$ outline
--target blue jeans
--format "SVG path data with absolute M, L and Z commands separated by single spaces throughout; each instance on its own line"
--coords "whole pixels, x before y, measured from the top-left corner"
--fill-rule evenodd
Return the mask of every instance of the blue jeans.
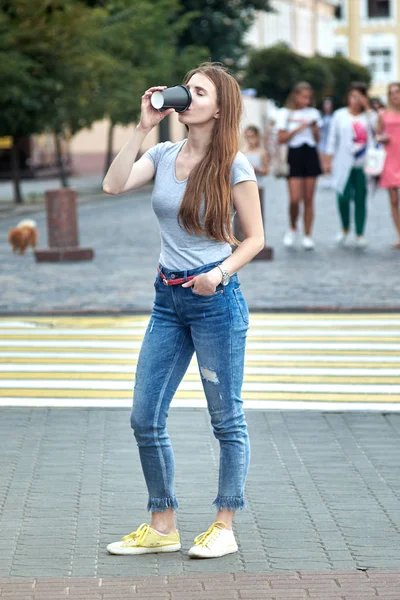
M 250 456 L 250 447 L 241 394 L 243 380 L 245 347 L 249 318 L 249 314 L 246 302 L 242 295 L 237 274 L 233 275 L 227 286 L 218 285 L 215 293 L 207 296 L 196 294 L 192 287 L 184 288 L 180 285 L 165 287 L 158 273 L 154 286 L 156 291 L 153 309 L 140 351 L 135 381 L 131 425 L 138 445 L 141 463 L 149 494 L 148 510 L 154 512 L 163 511 L 170 507 L 176 509 L 178 504 L 174 491 L 174 456 L 166 426 L 169 406 L 195 351 L 214 434 L 220 445 L 220 456 L 218 494 L 213 504 L 219 509 L 237 510 L 245 507 L 244 491 Z M 185 277 L 207 272 L 220 263 L 212 263 L 192 270 L 177 272 L 160 267 L 167 279 Z M 193 447 L 193 459 L 196 451 Z

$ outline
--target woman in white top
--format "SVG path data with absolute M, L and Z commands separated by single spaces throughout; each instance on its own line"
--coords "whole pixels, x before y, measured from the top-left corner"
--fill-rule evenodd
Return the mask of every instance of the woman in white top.
M 320 134 L 321 119 L 319 111 L 311 105 L 313 101 L 313 90 L 308 82 L 299 82 L 294 87 L 288 99 L 285 108 L 280 110 L 277 121 L 278 137 L 278 144 L 287 144 L 289 149 L 288 154 L 289 171 L 288 182 L 290 201 L 289 207 L 290 227 L 284 237 L 283 243 L 287 247 L 294 246 L 297 230 L 297 225 L 300 209 L 300 202 L 304 202 L 304 235 L 302 243 L 304 249 L 309 250 L 314 249 L 314 243 L 311 234 L 314 217 L 314 209 L 313 205 L 316 177 L 322 173 L 317 150 Z
M 355 242 L 357 247 L 365 247 L 367 242 L 364 237 L 366 214 L 367 185 L 364 169 L 367 148 L 373 133 L 374 124 L 376 119 L 370 110 L 366 84 L 362 82 L 352 82 L 349 87 L 347 99 L 347 106 L 335 111 L 330 128 L 326 149 L 327 159 L 326 168 L 327 172 L 332 172 L 332 180 L 333 186 L 337 193 L 338 205 L 342 228 L 335 240 L 340 244 L 346 244 L 350 228 L 350 202 L 354 200 L 355 227 L 356 237 Z

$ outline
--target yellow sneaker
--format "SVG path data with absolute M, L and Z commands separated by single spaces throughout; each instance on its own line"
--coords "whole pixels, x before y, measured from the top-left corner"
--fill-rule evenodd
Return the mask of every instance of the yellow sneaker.
M 232 530 L 226 528 L 225 522 L 214 522 L 206 532 L 195 538 L 194 544 L 188 553 L 189 557 L 194 558 L 214 558 L 221 557 L 228 554 L 238 552 L 238 547 Z
M 162 534 L 152 528 L 147 524 L 143 523 L 137 530 L 122 538 L 122 541 L 111 543 L 107 546 L 107 550 L 110 554 L 125 555 L 153 553 L 166 552 L 173 552 L 181 549 L 180 537 L 178 531 L 168 534 Z

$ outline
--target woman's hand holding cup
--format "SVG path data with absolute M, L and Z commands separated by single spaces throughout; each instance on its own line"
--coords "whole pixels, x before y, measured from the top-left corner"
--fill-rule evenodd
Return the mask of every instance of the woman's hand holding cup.
M 139 122 L 138 127 L 146 131 L 150 131 L 154 127 L 158 125 L 163 119 L 174 111 L 174 109 L 170 109 L 163 112 L 160 112 L 152 107 L 150 100 L 152 94 L 156 91 L 161 91 L 165 90 L 168 86 L 156 86 L 150 88 L 146 91 L 142 97 L 140 121 Z

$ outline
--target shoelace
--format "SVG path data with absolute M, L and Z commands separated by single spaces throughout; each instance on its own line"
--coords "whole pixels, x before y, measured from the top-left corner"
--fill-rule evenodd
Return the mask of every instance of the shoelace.
M 149 525 L 145 523 L 144 523 L 139 526 L 137 530 L 123 537 L 122 540 L 124 542 L 132 541 L 136 541 L 137 545 L 140 545 L 147 535 L 150 529 Z
M 210 528 L 205 532 L 196 537 L 194 541 L 194 545 L 207 546 L 208 543 L 214 540 L 216 535 L 220 532 L 221 528 L 226 528 L 225 523 L 217 522 L 212 524 Z

